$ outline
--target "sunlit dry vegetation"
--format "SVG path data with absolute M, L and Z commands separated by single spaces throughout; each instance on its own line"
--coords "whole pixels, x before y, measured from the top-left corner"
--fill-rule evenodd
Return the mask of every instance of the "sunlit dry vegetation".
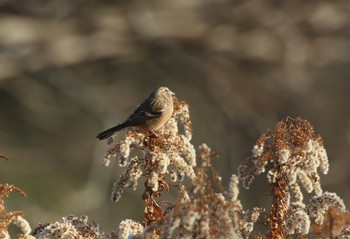
M 20 189 L 12 185 L 1 185 L 1 232 L 4 238 L 9 238 L 8 225 L 12 223 L 18 225 L 23 231 L 19 238 L 106 238 L 271 238 L 345 238 L 349 237 L 350 216 L 343 201 L 335 192 L 323 192 L 319 173 L 327 174 L 330 166 L 321 136 L 315 133 L 312 125 L 305 119 L 288 117 L 277 123 L 275 130 L 269 130 L 258 139 L 252 150 L 252 154 L 240 164 L 237 174 L 232 174 L 229 185 L 224 189 L 219 171 L 215 170 L 211 161 L 219 156 L 205 144 L 200 145 L 197 149 L 191 144 L 192 128 L 188 103 L 175 99 L 173 115 L 157 135 L 142 132 L 135 129 L 128 129 L 124 136 L 119 142 L 115 142 L 113 137 L 108 140 L 110 147 L 105 156 L 104 163 L 107 167 L 114 157 L 125 170 L 115 182 L 112 189 L 112 200 L 117 203 L 125 190 L 143 186 L 144 190 L 140 198 L 144 203 L 144 219 L 141 223 L 130 219 L 124 219 L 114 233 L 104 233 L 97 223 L 88 221 L 88 216 L 65 216 L 62 220 L 52 223 L 45 223 L 37 226 L 32 236 L 30 226 L 23 217 L 23 212 L 6 212 L 3 198 L 8 196 L 14 190 L 24 194 Z M 271 194 L 271 208 L 256 207 L 249 209 L 244 209 L 239 198 L 240 185 L 247 190 L 259 174 L 263 174 L 271 187 L 265 190 Z M 162 200 L 163 196 L 171 190 L 177 191 L 177 198 Z M 305 201 L 302 187 L 306 193 L 311 194 L 309 201 Z M 266 230 L 260 231 L 255 229 L 256 225 L 262 225 Z

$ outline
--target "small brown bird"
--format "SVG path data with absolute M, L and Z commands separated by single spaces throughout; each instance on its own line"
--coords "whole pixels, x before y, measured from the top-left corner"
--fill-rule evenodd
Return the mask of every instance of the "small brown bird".
M 171 116 L 173 112 L 173 95 L 175 94 L 166 87 L 160 87 L 153 91 L 150 95 L 143 103 L 139 105 L 135 111 L 122 123 L 104 131 L 98 134 L 97 137 L 100 140 L 106 139 L 122 129 L 130 126 L 134 126 L 139 128 L 145 131 L 150 131 L 154 133 L 154 131 L 162 127 L 165 123 Z

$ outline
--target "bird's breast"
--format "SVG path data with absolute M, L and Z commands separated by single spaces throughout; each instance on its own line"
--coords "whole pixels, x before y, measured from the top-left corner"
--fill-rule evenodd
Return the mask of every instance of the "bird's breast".
M 173 107 L 169 107 L 169 109 L 164 111 L 159 117 L 147 120 L 144 125 L 141 126 L 142 129 L 148 131 L 153 131 L 158 129 L 162 127 L 170 118 L 173 112 Z

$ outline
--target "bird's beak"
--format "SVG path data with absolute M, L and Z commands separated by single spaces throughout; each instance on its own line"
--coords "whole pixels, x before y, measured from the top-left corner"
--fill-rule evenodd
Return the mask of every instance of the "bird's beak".
M 175 93 L 169 90 L 170 93 L 173 97 L 175 94 Z

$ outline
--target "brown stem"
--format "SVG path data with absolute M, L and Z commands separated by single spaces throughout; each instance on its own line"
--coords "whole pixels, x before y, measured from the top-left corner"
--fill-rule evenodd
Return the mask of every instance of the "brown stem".
M 286 215 L 288 208 L 287 203 L 287 190 L 288 186 L 287 181 L 285 177 L 281 172 L 279 165 L 277 170 L 278 176 L 276 181 L 273 185 L 272 190 L 273 202 L 268 220 L 270 231 L 269 238 L 282 238 L 280 239 L 286 238 L 285 231 L 285 221 Z

